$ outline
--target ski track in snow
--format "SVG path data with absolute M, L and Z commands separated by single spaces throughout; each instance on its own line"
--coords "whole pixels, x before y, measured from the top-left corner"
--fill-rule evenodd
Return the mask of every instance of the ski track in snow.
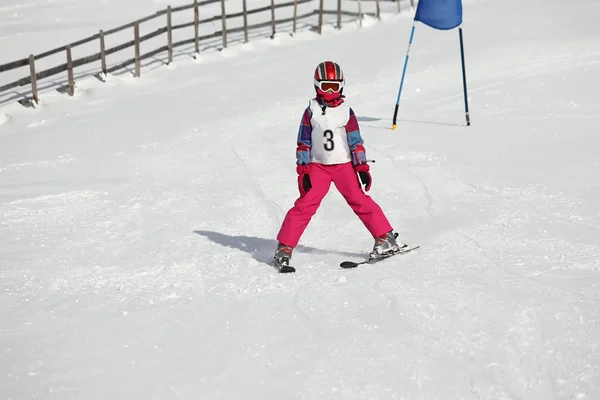
M 275 222 L 275 226 L 280 226 L 283 220 L 283 216 L 285 215 L 285 211 L 279 205 L 268 198 L 263 191 L 257 181 L 250 169 L 246 165 L 246 164 L 242 158 L 236 150 L 233 144 L 230 143 L 230 147 L 233 152 L 248 175 L 253 185 L 254 190 L 258 196 L 263 200 L 267 207 L 272 218 Z
M 392 156 L 383 151 L 379 148 L 375 146 L 371 146 L 371 150 L 372 149 L 388 158 L 390 160 L 391 160 L 396 170 L 397 170 L 404 174 L 411 176 L 415 179 L 418 180 L 422 188 L 427 203 L 426 208 L 426 214 L 429 216 L 433 216 L 432 209 L 434 202 L 433 198 L 430 191 L 428 187 L 422 178 L 410 168 L 398 168 L 398 164 L 395 157 Z M 421 155 L 412 155 L 412 159 L 417 159 L 421 158 Z M 422 158 L 426 157 L 424 154 Z M 431 162 L 431 155 L 429 159 Z

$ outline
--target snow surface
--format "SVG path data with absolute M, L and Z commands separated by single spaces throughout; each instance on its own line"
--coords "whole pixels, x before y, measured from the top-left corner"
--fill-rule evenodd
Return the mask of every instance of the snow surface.
M 48 91 L 37 109 L 6 103 L 0 110 L 0 398 L 13 399 L 600 399 L 600 135 L 600 26 L 600 2 L 593 0 L 491 0 L 465 2 L 464 30 L 472 126 L 465 127 L 457 30 L 442 32 L 417 24 L 401 105 L 398 130 L 389 129 L 412 19 L 408 12 L 362 29 L 351 26 L 319 36 L 312 32 L 261 40 L 202 55 L 200 62 L 180 57 L 173 66 L 155 68 L 138 79 L 122 74 L 103 83 L 93 78 L 79 81 L 75 98 Z M 297 274 L 278 274 L 269 264 L 280 222 L 297 196 L 294 156 L 297 127 L 312 90 L 312 69 L 323 59 L 336 59 L 346 71 L 348 100 L 359 116 L 375 182 L 369 194 L 380 204 L 405 242 L 422 245 L 421 250 L 374 265 L 344 271 L 337 266 L 345 259 L 360 260 L 372 245 L 372 238 L 333 188 L 310 224 L 293 258 Z M 50 1 L 44 15 L 51 19 Z

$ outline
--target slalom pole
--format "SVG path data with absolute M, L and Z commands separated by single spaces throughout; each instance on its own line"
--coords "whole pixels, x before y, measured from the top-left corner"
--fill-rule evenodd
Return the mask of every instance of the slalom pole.
M 465 64 L 464 49 L 463 42 L 462 27 L 459 27 L 460 50 L 461 52 L 462 71 L 463 85 L 464 98 L 465 108 L 465 112 L 466 122 L 467 126 L 470 126 L 470 119 L 468 105 L 467 87 L 466 78 L 466 71 Z
M 413 21 L 413 24 L 410 37 L 404 65 L 399 90 L 396 103 L 394 112 L 392 128 L 393 130 L 397 128 L 397 117 L 402 89 L 408 62 L 410 49 L 411 47 L 414 35 L 416 21 Z

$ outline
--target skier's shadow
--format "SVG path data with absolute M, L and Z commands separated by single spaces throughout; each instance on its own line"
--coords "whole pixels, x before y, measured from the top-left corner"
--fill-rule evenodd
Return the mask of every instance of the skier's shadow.
M 271 264 L 278 242 L 274 240 L 241 235 L 233 236 L 211 231 L 197 230 L 194 233 L 204 236 L 210 240 L 223 246 L 245 252 L 251 255 L 253 259 L 263 263 Z M 298 245 L 294 250 L 298 252 L 313 254 L 334 254 L 350 258 L 360 258 L 366 255 L 363 253 L 358 253 L 344 252 L 320 249 L 308 246 Z

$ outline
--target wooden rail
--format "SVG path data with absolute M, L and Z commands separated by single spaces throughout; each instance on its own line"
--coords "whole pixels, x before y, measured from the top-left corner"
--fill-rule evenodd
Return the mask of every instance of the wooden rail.
M 176 7 L 168 6 L 166 9 L 124 25 L 110 29 L 66 45 L 26 58 L 0 65 L 0 73 L 28 66 L 30 75 L 0 86 L 0 92 L 31 84 L 31 97 L 20 101 L 24 105 L 35 105 L 39 102 L 38 91 L 38 81 L 67 71 L 68 82 L 65 92 L 72 96 L 75 88 L 73 70 L 78 67 L 100 61 L 100 73 L 105 75 L 126 67 L 135 63 L 134 76 L 139 77 L 141 73 L 141 61 L 167 51 L 167 63 L 173 62 L 173 49 L 185 45 L 194 44 L 195 56 L 199 54 L 199 42 L 222 37 L 222 47 L 226 49 L 228 42 L 227 35 L 240 32 L 244 32 L 244 42 L 248 42 L 248 31 L 271 27 L 271 38 L 275 37 L 277 24 L 293 23 L 293 32 L 296 32 L 297 21 L 307 19 L 318 14 L 317 31 L 321 34 L 323 23 L 323 15 L 336 14 L 337 18 L 336 28 L 341 28 L 341 15 L 358 17 L 362 14 L 359 0 L 357 9 L 352 11 L 342 10 L 342 0 L 337 0 L 337 10 L 324 10 L 323 0 L 319 0 L 319 8 L 299 15 L 297 9 L 298 5 L 316 1 L 314 0 L 294 0 L 275 4 L 275 0 L 271 0 L 269 5 L 250 10 L 246 6 L 246 0 L 243 0 L 243 11 L 227 14 L 224 0 L 194 0 L 192 4 Z M 35 61 L 57 54 L 65 51 L 66 63 L 38 72 L 35 67 Z M 106 49 L 105 37 L 133 28 L 133 40 Z M 99 40 L 99 51 L 101 52 L 72 60 L 72 48 Z M 140 43 L 159 36 L 167 32 L 167 44 L 141 55 Z M 134 46 L 134 57 L 107 68 L 107 56 Z M 140 35 L 140 25 L 162 16 L 166 16 L 166 26 L 144 35 Z M 221 14 L 202 19 L 199 18 L 199 7 L 204 5 L 221 3 Z M 172 25 L 172 14 L 192 9 L 193 21 Z M 173 32 L 187 27 L 194 27 L 194 37 L 173 43 Z M 205 35 L 199 35 L 199 26 L 221 20 L 221 30 Z M 268 11 L 271 19 L 248 26 L 247 16 Z M 276 19 L 275 9 L 293 7 L 293 17 Z M 227 28 L 227 19 L 243 17 L 243 26 L 234 28 Z M 376 4 L 376 17 L 380 16 L 379 0 L 374 0 Z M 400 0 L 396 0 L 400 11 Z M 412 7 L 414 0 L 410 0 Z

